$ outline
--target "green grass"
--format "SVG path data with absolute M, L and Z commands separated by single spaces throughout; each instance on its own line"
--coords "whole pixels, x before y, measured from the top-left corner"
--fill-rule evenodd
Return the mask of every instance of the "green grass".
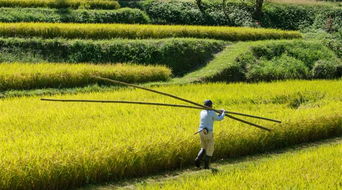
M 0 63 L 0 91 L 45 88 L 66 88 L 88 86 L 86 85 L 96 84 L 98 81 L 92 77 L 95 75 L 110 78 L 117 80 L 138 83 L 157 81 L 165 81 L 170 79 L 171 71 L 169 68 L 162 66 L 148 66 L 129 64 L 103 64 L 99 65 L 91 64 L 78 64 L 56 63 Z
M 214 54 L 222 50 L 229 42 L 207 39 L 178 38 L 160 39 L 149 39 L 137 40 L 129 39 L 94 40 L 74 39 L 76 40 L 59 39 L 45 39 L 35 38 L 31 39 L 19 38 L 0 38 L 0 62 L 58 62 L 77 63 L 81 62 L 100 63 L 125 63 L 130 62 L 139 64 L 160 65 L 165 65 L 172 69 L 173 75 L 180 76 L 188 72 L 195 67 L 205 64 L 208 60 L 212 58 Z
M 341 138 L 335 141 L 322 144 L 314 145 L 311 147 L 289 150 L 279 154 L 260 155 L 259 158 L 248 158 L 242 162 L 232 163 L 228 163 L 221 165 L 216 165 L 217 172 L 204 171 L 196 172 L 185 172 L 180 176 L 168 179 L 159 178 L 160 182 L 147 181 L 142 185 L 136 184 L 135 189 L 340 189 L 342 186 L 341 174 L 342 176 L 342 162 L 341 158 L 342 150 L 342 141 Z M 107 189 L 114 189 L 109 186 L 107 188 L 103 187 L 102 190 Z
M 182 167 L 191 165 L 194 157 L 199 148 L 199 142 L 198 137 L 193 135 L 198 125 L 198 111 L 193 111 L 182 109 L 106 104 L 56 103 L 41 102 L 38 97 L 29 97 L 25 98 L 11 98 L 0 100 L 0 189 L 64 189 L 118 179 L 125 177 L 129 178 Z M 249 84 L 202 84 L 163 86 L 155 89 L 173 94 L 199 102 L 209 98 L 214 101 L 216 108 L 220 108 L 283 120 L 281 125 L 264 122 L 258 122 L 274 130 L 272 134 L 228 119 L 216 124 L 215 128 L 216 148 L 214 155 L 214 160 L 268 151 L 295 144 L 342 135 L 342 130 L 341 105 L 342 107 L 341 81 L 290 81 L 286 82 Z M 54 96 L 54 98 L 124 100 L 177 103 L 177 101 L 142 91 L 129 89 L 121 89 L 116 91 L 101 93 L 91 93 L 62 96 Z
M 256 44 L 261 44 L 265 42 L 238 42 L 238 43 L 227 46 L 224 50 L 217 54 L 215 56 L 212 61 L 209 62 L 206 66 L 188 74 L 182 77 L 172 79 L 171 83 L 181 84 L 185 83 L 202 82 L 214 80 L 223 81 L 230 77 L 228 76 L 224 76 L 224 71 L 238 65 L 234 62 L 238 57 L 247 52 L 250 47 Z
M 214 56 L 215 57 L 203 67 L 182 77 L 172 79 L 171 83 L 181 84 L 186 83 L 200 82 L 217 81 L 224 81 L 228 82 L 245 81 L 253 82 L 257 81 L 291 79 L 301 78 L 300 76 L 295 76 L 290 67 L 299 67 L 295 64 L 298 62 L 303 63 L 304 67 L 307 71 L 306 75 L 302 78 L 309 79 L 313 78 L 312 69 L 317 60 L 329 60 L 329 62 L 336 65 L 341 62 L 333 52 L 319 42 L 313 40 L 309 41 L 297 40 L 267 40 L 269 41 L 241 42 L 229 45 L 222 51 Z M 279 76 L 272 70 L 266 70 L 266 67 L 261 64 L 268 61 L 275 65 L 271 68 L 280 70 Z M 285 68 L 281 68 L 281 65 L 276 65 L 275 58 L 279 62 L 284 62 L 289 65 Z M 294 63 L 289 63 L 288 60 L 281 60 L 282 56 L 286 56 L 297 62 Z M 329 78 L 333 78 L 337 76 L 328 75 L 323 77 Z M 259 70 L 254 70 L 251 68 L 259 68 Z M 285 74 L 293 74 L 289 76 Z

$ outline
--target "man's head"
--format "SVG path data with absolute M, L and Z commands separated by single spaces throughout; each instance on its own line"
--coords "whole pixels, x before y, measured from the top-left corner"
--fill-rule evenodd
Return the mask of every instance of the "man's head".
M 204 102 L 204 106 L 211 107 L 212 107 L 213 102 L 210 100 L 205 100 Z

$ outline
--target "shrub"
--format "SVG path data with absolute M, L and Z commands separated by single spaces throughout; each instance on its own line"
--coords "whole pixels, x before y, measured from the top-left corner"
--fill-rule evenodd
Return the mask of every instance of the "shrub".
M 312 75 L 314 78 L 321 79 L 326 79 L 335 78 L 338 76 L 337 69 L 337 65 L 334 63 L 328 60 L 319 60 L 317 61 L 316 61 L 312 70 Z
M 337 32 L 342 29 L 342 8 L 336 8 L 334 9 L 324 9 L 318 12 L 313 23 L 312 28 L 317 29 L 323 29 L 328 32 L 332 33 L 333 32 Z
M 262 19 L 261 20 L 261 25 L 265 27 L 278 28 L 290 30 L 297 30 L 302 27 L 309 26 L 312 24 L 315 18 L 315 10 L 313 7 L 301 5 L 278 4 L 266 4 L 264 7 L 264 15 Z
M 278 80 L 293 79 L 305 79 L 309 78 L 309 70 L 303 62 L 299 60 L 284 54 L 280 57 L 276 57 L 271 60 L 260 60 L 259 63 L 252 64 L 247 67 L 246 79 L 251 82 L 268 81 Z
M 136 23 L 145 24 L 150 22 L 149 17 L 142 11 L 138 9 L 123 8 L 116 10 L 96 10 L 79 9 L 75 10 L 69 9 L 60 9 L 38 8 L 0 8 L 0 22 L 48 22 L 59 23 L 63 22 L 84 23 L 128 23 L 132 24 Z
M 87 40 L 74 40 L 52 39 L 48 40 L 38 39 L 24 39 L 16 38 L 0 39 L 0 53 L 1 51 L 0 61 L 5 61 L 10 62 L 17 61 L 50 62 L 70 62 L 74 63 L 83 62 L 101 63 L 118 62 L 131 62 L 143 64 L 159 64 L 166 65 L 172 69 L 174 74 L 178 76 L 188 72 L 195 67 L 205 64 L 214 54 L 221 50 L 226 43 L 222 41 L 198 39 L 171 39 L 149 40 L 121 40 L 123 39 L 97 41 Z
M 175 24 L 198 25 L 218 25 L 241 26 L 253 26 L 251 11 L 249 13 L 250 7 L 245 4 L 233 3 L 227 3 L 225 13 L 220 5 L 220 4 L 204 2 L 205 9 L 205 13 L 202 13 L 198 8 L 196 4 L 192 2 L 172 1 L 168 2 L 162 1 L 149 1 L 143 5 L 144 9 L 147 13 L 152 19 L 153 23 L 166 24 Z
M 310 41 L 308 42 L 300 40 L 284 42 L 274 42 L 263 44 L 256 46 L 252 47 L 252 51 L 253 55 L 255 55 L 257 59 L 262 58 L 269 59 L 267 60 L 273 59 L 273 57 L 279 56 L 285 53 L 290 56 L 295 58 L 305 63 L 306 66 L 310 69 L 312 69 L 314 63 L 318 60 L 323 58 L 330 59 L 336 59 L 336 55 L 330 50 L 319 42 L 315 41 Z

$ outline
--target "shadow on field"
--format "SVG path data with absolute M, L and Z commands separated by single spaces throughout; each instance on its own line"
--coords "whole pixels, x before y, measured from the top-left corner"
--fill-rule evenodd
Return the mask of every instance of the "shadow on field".
M 171 180 L 186 176 L 191 176 L 211 173 L 213 175 L 220 174 L 220 168 L 226 165 L 230 165 L 247 162 L 256 161 L 263 158 L 273 156 L 271 155 L 281 154 L 287 152 L 292 152 L 304 149 L 306 148 L 318 146 L 324 144 L 333 144 L 337 143 L 342 140 L 342 137 L 337 137 L 335 138 L 327 139 L 309 143 L 305 143 L 297 145 L 291 146 L 281 149 L 264 153 L 228 159 L 221 159 L 211 164 L 212 169 L 210 170 L 198 169 L 194 166 L 187 167 L 183 169 L 180 169 L 171 171 L 167 171 L 148 176 L 131 179 L 122 180 L 114 182 L 103 184 L 93 185 L 89 185 L 76 190 L 100 190 L 123 189 L 135 189 L 135 186 L 147 184 L 152 183 L 160 183 Z

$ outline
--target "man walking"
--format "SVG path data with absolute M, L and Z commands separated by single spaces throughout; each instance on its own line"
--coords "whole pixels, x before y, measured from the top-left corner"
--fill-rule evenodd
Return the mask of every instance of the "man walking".
M 200 168 L 200 164 L 203 157 L 204 157 L 204 163 L 205 163 L 204 167 L 205 169 L 209 169 L 210 160 L 213 154 L 214 150 L 213 128 L 213 126 L 214 121 L 220 121 L 224 119 L 225 112 L 223 109 L 221 114 L 217 115 L 214 110 L 202 110 L 200 114 L 200 121 L 199 132 L 201 144 L 201 148 L 195 160 L 195 165 L 199 168 Z M 206 100 L 205 102 L 204 100 L 204 105 L 211 108 L 213 104 L 211 100 Z

